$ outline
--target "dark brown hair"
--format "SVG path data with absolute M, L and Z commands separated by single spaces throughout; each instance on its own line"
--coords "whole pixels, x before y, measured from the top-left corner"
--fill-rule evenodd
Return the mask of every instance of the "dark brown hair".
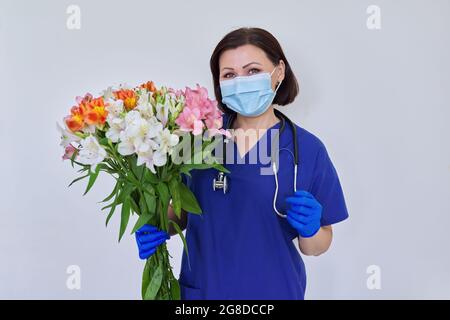
M 210 59 L 210 68 L 212 72 L 215 96 L 218 103 L 219 108 L 228 113 L 234 112 L 221 102 L 222 98 L 219 79 L 220 78 L 219 61 L 220 56 L 225 50 L 234 49 L 243 45 L 250 44 L 262 49 L 274 65 L 278 65 L 280 60 L 283 60 L 285 64 L 285 76 L 275 96 L 273 103 L 279 105 L 286 105 L 294 101 L 299 92 L 299 88 L 297 80 L 288 62 L 278 41 L 272 34 L 265 30 L 260 28 L 255 28 L 243 27 L 230 32 L 222 38 L 214 50 Z

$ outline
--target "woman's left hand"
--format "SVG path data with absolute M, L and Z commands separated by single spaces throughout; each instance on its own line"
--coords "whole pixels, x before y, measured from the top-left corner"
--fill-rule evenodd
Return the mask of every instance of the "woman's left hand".
M 312 194 L 304 190 L 296 191 L 294 195 L 286 198 L 286 202 L 291 206 L 287 211 L 287 221 L 297 230 L 301 237 L 308 238 L 314 236 L 319 230 L 321 226 L 322 206 L 315 198 Z

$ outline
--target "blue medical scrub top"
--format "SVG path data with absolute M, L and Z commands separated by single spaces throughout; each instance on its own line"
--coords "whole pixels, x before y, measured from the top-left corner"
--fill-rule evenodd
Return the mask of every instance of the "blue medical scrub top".
M 273 197 L 275 190 L 274 174 L 261 175 L 261 168 L 270 166 L 266 159 L 257 159 L 257 163 L 249 164 L 249 155 L 264 146 L 262 141 L 267 142 L 266 147 L 270 151 L 272 130 L 280 128 L 280 121 L 265 132 L 266 139 L 262 139 L 241 159 L 236 145 L 232 140 L 228 145 L 234 152 L 234 159 L 245 163 L 224 164 L 230 172 L 227 176 L 229 187 L 225 195 L 221 189 L 214 191 L 211 186 L 219 171 L 212 169 L 191 171 L 191 177 L 184 176 L 183 179 L 195 195 L 202 209 L 202 215 L 188 213 L 186 233 L 190 267 L 184 250 L 179 280 L 182 299 L 304 299 L 306 284 L 306 276 L 304 263 L 293 241 L 299 234 L 286 219 L 278 216 L 273 209 Z M 331 225 L 347 218 L 348 214 L 341 185 L 336 171 L 323 143 L 311 133 L 296 124 L 300 160 L 297 177 L 297 190 L 308 190 L 323 206 L 321 225 Z M 293 146 L 292 131 L 287 122 L 279 140 L 279 167 L 278 174 L 279 188 L 277 202 L 277 209 L 284 214 L 287 207 L 284 198 L 293 195 L 294 173 Z M 227 117 L 226 113 L 222 122 L 226 125 Z

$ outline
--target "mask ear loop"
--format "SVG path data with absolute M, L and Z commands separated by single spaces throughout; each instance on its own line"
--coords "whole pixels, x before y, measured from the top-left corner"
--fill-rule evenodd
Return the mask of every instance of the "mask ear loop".
M 281 85 L 281 84 L 283 80 L 283 79 L 280 81 L 279 82 L 276 89 L 275 88 L 274 94 L 276 94 L 276 93 Z M 273 70 L 270 75 L 272 76 L 272 75 L 277 68 L 277 65 Z

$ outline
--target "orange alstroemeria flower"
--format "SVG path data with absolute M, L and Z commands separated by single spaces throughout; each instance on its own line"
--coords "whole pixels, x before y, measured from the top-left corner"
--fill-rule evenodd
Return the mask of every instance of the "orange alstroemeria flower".
M 78 106 L 73 106 L 71 109 L 71 115 L 67 116 L 64 120 L 66 123 L 68 128 L 73 132 L 79 131 L 80 130 L 84 127 L 85 123 L 84 122 L 84 111 L 82 107 Z
M 135 108 L 137 104 L 137 99 L 136 95 L 134 91 L 129 89 L 120 89 L 122 90 L 115 91 L 114 94 L 116 98 L 122 100 L 124 103 L 125 108 L 129 111 Z
M 157 89 L 153 81 L 147 81 L 147 82 L 140 85 L 140 87 L 145 89 L 151 92 L 155 92 Z
M 105 107 L 103 97 L 99 97 L 99 98 L 92 99 L 87 105 L 87 109 L 85 115 L 85 122 L 89 125 L 103 125 L 106 121 L 106 117 L 107 119 L 108 112 Z

